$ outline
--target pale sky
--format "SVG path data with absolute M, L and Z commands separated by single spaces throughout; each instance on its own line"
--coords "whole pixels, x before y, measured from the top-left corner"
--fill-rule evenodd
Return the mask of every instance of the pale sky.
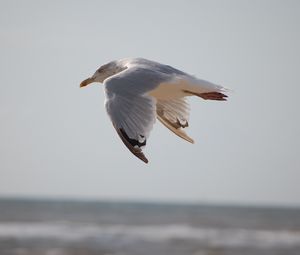
M 300 116 L 299 112 L 300 76 L 300 1 L 85 1 L 0 1 L 0 196 L 45 197 L 131 200 L 223 203 L 300 206 Z M 196 142 L 193 146 L 177 137 L 159 123 L 153 128 L 145 153 L 150 161 L 148 166 L 133 156 L 123 144 L 115 132 L 103 106 L 104 100 L 101 84 L 92 85 L 84 89 L 79 89 L 80 82 L 91 75 L 101 65 L 109 61 L 125 57 L 142 57 L 168 64 L 189 73 L 231 89 L 228 102 L 209 102 L 196 98 L 190 99 L 192 111 L 188 133 Z

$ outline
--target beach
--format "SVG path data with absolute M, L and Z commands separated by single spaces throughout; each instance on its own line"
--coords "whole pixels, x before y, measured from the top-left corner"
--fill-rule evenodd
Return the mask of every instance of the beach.
M 79 201 L 1 199 L 0 204 L 0 255 L 33 255 L 37 254 L 42 255 L 96 255 L 148 255 L 152 254 L 163 255 L 213 255 L 241 254 L 272 255 L 277 254 L 298 255 L 300 251 L 300 209 L 290 208 L 271 208 L 201 205 L 150 203 Z

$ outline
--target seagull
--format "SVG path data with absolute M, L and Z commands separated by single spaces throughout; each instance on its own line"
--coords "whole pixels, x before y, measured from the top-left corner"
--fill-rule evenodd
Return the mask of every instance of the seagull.
M 148 160 L 142 151 L 145 146 L 157 117 L 162 124 L 175 134 L 190 143 L 194 143 L 194 140 L 188 136 L 184 130 L 188 125 L 190 108 L 186 98 L 192 96 L 196 96 L 206 100 L 214 100 L 225 101 L 228 96 L 224 94 L 227 90 L 221 86 L 202 80 L 170 66 L 162 64 L 142 58 L 128 58 L 112 61 L 102 66 L 90 77 L 81 82 L 80 87 L 84 87 L 91 83 L 96 82 L 103 83 L 105 96 L 105 108 L 119 136 L 128 149 L 137 157 L 148 164 Z

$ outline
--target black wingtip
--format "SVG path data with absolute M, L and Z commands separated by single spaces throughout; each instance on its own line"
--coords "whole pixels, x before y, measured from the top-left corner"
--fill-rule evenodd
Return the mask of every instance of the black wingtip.
M 116 128 L 116 130 L 119 136 L 127 148 L 138 158 L 147 164 L 149 162 L 147 158 L 146 158 L 138 144 L 135 143 L 139 143 L 136 140 L 132 139 L 130 139 L 123 129 L 119 128 Z M 146 140 L 142 143 L 139 144 L 144 145 L 146 144 Z M 134 144 L 135 146 L 132 145 Z
M 147 162 L 149 162 L 147 158 L 143 158 L 145 159 L 140 159 L 147 164 L 149 163 Z

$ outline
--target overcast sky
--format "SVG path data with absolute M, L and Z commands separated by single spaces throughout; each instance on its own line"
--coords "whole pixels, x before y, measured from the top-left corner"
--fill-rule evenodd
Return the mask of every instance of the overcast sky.
M 300 76 L 300 1 L 72 1 L 8 1 L 0 0 L 0 196 L 69 197 L 74 198 L 147 200 L 222 203 L 293 205 L 300 206 L 300 116 L 299 112 Z M 91 75 L 101 65 L 109 61 L 125 57 L 142 57 L 168 64 L 199 77 L 232 89 L 228 102 L 209 102 L 195 98 L 190 100 L 192 110 L 188 132 L 196 142 L 193 146 L 177 137 L 159 123 L 153 128 L 145 153 L 151 163 L 147 165 L 133 156 L 122 143 L 112 126 L 103 106 L 104 97 L 101 84 L 92 85 L 84 89 L 79 89 L 80 82 Z

